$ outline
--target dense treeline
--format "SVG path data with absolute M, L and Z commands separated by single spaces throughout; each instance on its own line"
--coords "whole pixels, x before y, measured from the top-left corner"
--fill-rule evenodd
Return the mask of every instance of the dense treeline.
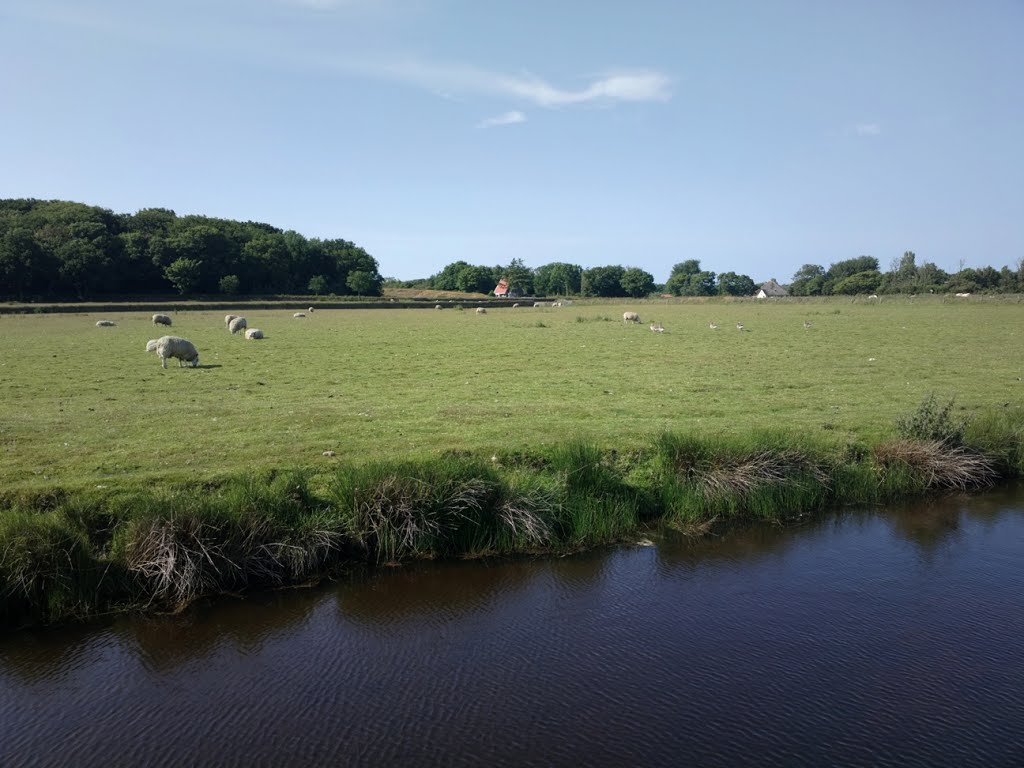
M 315 240 L 259 222 L 243 222 L 195 215 L 179 216 L 167 209 L 152 208 L 125 215 L 76 202 L 0 199 L 0 298 L 55 299 L 151 295 L 256 295 L 287 294 L 380 295 L 383 285 L 490 294 L 501 279 L 506 280 L 513 295 L 620 297 L 640 298 L 657 292 L 681 296 L 751 296 L 759 286 L 750 276 L 729 271 L 718 274 L 702 269 L 698 259 L 675 263 L 665 284 L 656 284 L 653 276 L 641 268 L 612 265 L 587 268 L 559 261 L 530 269 L 518 258 L 507 265 L 483 266 L 457 260 L 427 279 L 404 281 L 381 278 L 376 260 L 360 247 L 343 239 Z M 1024 292 L 1024 262 L 1015 268 L 963 268 L 951 275 L 928 261 L 918 265 L 915 254 L 908 250 L 883 273 L 875 257 L 862 256 L 825 266 L 807 263 L 797 271 L 788 287 L 791 294 L 799 296 L 887 293 Z
M 308 239 L 293 231 L 283 231 L 268 224 L 197 216 L 179 216 L 169 209 L 153 208 L 122 215 L 103 208 L 73 202 L 24 199 L 0 199 L 0 295 L 19 299 L 90 298 L 108 295 L 182 294 L 337 294 L 380 295 L 382 282 L 377 263 L 365 250 L 346 240 Z
M 802 266 L 793 277 L 790 293 L 800 296 L 887 293 L 893 294 L 998 292 L 1003 293 L 1017 293 L 1024 290 L 1024 263 L 1019 262 L 1015 271 L 1004 265 L 999 271 L 990 266 L 979 268 L 962 268 L 952 276 L 929 261 L 918 265 L 915 252 L 906 251 L 900 259 L 893 262 L 888 272 L 881 272 L 876 257 L 862 256 L 832 264 L 827 270 L 822 265 L 810 264 Z
M 761 285 L 749 276 L 730 271 L 718 273 L 702 269 L 699 260 L 693 259 L 675 264 L 664 285 L 656 284 L 652 275 L 638 268 L 613 265 L 586 269 L 574 264 L 555 262 L 531 270 L 517 259 L 507 266 L 479 266 L 460 261 L 449 264 L 440 272 L 426 279 L 408 281 L 388 280 L 395 286 L 484 293 L 490 293 L 501 278 L 506 280 L 516 295 L 574 295 L 604 297 L 643 297 L 655 292 L 679 296 L 752 296 Z M 929 261 L 918 265 L 915 253 L 908 251 L 885 272 L 880 271 L 878 258 L 863 256 L 834 263 L 828 268 L 815 264 L 802 265 L 787 287 L 792 295 L 800 296 L 899 293 L 1024 293 L 1024 262 L 1018 262 L 1017 268 L 1003 267 L 963 268 L 951 275 Z

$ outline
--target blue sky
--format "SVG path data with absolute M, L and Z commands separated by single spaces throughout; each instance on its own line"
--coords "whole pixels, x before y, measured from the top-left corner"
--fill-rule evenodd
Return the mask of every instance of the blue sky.
M 952 272 L 960 266 L 1014 266 L 1024 255 L 1024 8 L 1023 0 L 802 2 L 547 0 L 180 0 L 164 3 L 115 0 L 0 0 L 0 197 L 71 199 L 130 213 L 148 207 L 270 223 L 312 237 L 351 239 L 377 257 L 383 274 L 406 279 L 430 275 L 456 259 L 492 266 L 519 257 L 532 267 L 553 261 L 640 266 L 663 282 L 674 263 L 696 257 L 706 269 L 788 281 L 799 266 L 872 254 L 886 267 L 908 249 Z

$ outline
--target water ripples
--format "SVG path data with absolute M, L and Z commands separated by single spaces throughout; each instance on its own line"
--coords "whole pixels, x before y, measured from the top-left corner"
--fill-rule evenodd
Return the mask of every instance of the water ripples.
M 875 513 L 849 514 L 790 531 L 758 527 L 702 542 L 667 539 L 652 548 L 626 548 L 555 560 L 415 565 L 312 591 L 289 591 L 201 608 L 178 617 L 122 618 L 105 627 L 16 634 L 0 641 L 0 765 L 97 765 L 628 765 L 1023 765 L 1024 612 L 1019 595 L 1024 579 L 1024 504 L 1019 494 L 1000 503 L 956 500 Z

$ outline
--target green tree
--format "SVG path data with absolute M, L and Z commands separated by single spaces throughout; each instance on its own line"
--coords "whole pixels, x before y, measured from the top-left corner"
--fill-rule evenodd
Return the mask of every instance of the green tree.
M 824 287 L 826 273 L 823 266 L 815 264 L 804 264 L 794 275 L 789 290 L 792 296 L 802 296 L 821 295 Z
M 314 275 L 309 281 L 307 285 L 307 290 L 316 295 L 321 295 L 328 292 L 329 288 L 329 284 L 327 278 L 323 275 Z
M 493 272 L 489 267 L 467 265 L 458 272 L 455 282 L 457 290 L 469 293 L 482 293 L 487 294 L 491 292 L 496 284 L 494 279 Z
M 604 297 L 625 296 L 621 282 L 625 270 L 622 266 L 613 265 L 602 267 L 595 267 L 583 271 L 581 279 L 582 293 L 587 296 Z
M 42 268 L 40 250 L 28 228 L 18 227 L 6 232 L 0 240 L 0 287 L 0 293 L 15 295 L 22 300 L 31 287 L 35 273 Z
M 534 292 L 534 276 L 532 271 L 526 267 L 521 259 L 515 257 L 507 267 L 499 268 L 498 271 L 505 280 L 507 280 L 510 290 L 520 295 L 528 295 Z
M 745 275 L 741 275 L 734 272 L 727 272 L 719 275 L 717 281 L 717 287 L 718 293 L 722 295 L 741 296 L 752 296 L 758 288 L 751 277 Z
M 348 288 L 355 294 L 361 296 L 377 296 L 381 294 L 381 284 L 382 280 L 378 274 L 360 270 L 349 273 L 346 282 Z
M 842 295 L 871 294 L 876 293 L 883 278 L 877 270 L 867 270 L 842 278 L 832 288 L 832 293 Z
M 220 292 L 229 295 L 237 295 L 240 291 L 240 287 L 241 283 L 240 278 L 236 275 L 226 275 L 220 279 L 219 284 Z
M 694 276 L 701 273 L 700 264 L 699 260 L 691 259 L 675 264 L 672 269 L 669 277 L 665 284 L 665 290 L 676 295 L 695 295 L 691 286 L 691 281 Z
M 649 273 L 639 268 L 631 267 L 625 269 L 620 279 L 620 285 L 625 295 L 635 298 L 640 298 L 648 295 L 654 290 L 654 277 Z
M 855 258 L 834 263 L 826 273 L 823 288 L 824 294 L 839 293 L 837 286 L 846 278 L 866 272 L 872 272 L 877 274 L 878 278 L 874 288 L 871 292 L 876 291 L 881 283 L 878 260 L 870 256 L 862 256 Z M 862 277 L 859 282 L 864 282 Z
M 196 259 L 186 258 L 179 258 L 166 267 L 164 271 L 165 278 L 183 295 L 190 293 L 199 285 L 202 269 L 202 262 Z
M 577 265 L 559 262 L 555 262 L 541 266 L 535 271 L 534 280 L 534 290 L 540 295 L 578 295 L 581 291 L 582 269 Z

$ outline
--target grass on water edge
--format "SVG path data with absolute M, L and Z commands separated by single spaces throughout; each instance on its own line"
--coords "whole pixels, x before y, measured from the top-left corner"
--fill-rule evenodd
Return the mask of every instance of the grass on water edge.
M 328 575 L 345 563 L 575 551 L 620 540 L 658 524 L 695 532 L 715 521 L 770 520 L 782 522 L 840 504 L 864 505 L 936 491 L 977 489 L 1024 473 L 1024 418 L 1019 411 L 986 413 L 967 422 L 956 422 L 951 408 L 935 417 L 935 400 L 926 398 L 914 415 L 898 425 L 898 438 L 873 444 L 851 443 L 841 448 L 820 439 L 780 432 L 714 437 L 663 433 L 651 442 L 621 450 L 575 440 L 534 451 L 512 450 L 487 457 L 463 450 L 417 460 L 334 465 L 330 470 L 255 471 L 205 483 L 102 491 L 19 491 L 0 498 L 0 626 L 68 621 L 105 612 L 145 607 L 173 609 L 205 595 L 305 582 Z

